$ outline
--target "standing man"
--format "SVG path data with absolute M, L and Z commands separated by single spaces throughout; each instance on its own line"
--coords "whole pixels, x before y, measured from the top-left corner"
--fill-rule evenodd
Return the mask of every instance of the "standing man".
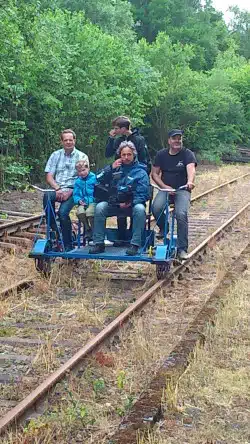
M 148 151 L 144 137 L 140 134 L 138 129 L 136 127 L 132 132 L 131 126 L 131 122 L 128 117 L 123 116 L 119 116 L 112 121 L 112 129 L 109 133 L 109 137 L 106 146 L 105 157 L 108 158 L 113 156 L 117 156 L 116 152 L 120 145 L 124 141 L 129 141 L 133 143 L 136 149 L 139 162 L 147 165 L 148 174 L 150 173 L 151 165 L 149 156 Z
M 89 166 L 89 160 L 87 155 L 75 148 L 76 136 L 75 132 L 70 129 L 64 129 L 61 134 L 61 141 L 63 148 L 52 153 L 45 167 L 46 181 L 54 191 L 54 192 L 49 191 L 44 194 L 43 204 L 45 209 L 47 205 L 48 200 L 50 200 L 55 214 L 55 202 L 61 202 L 58 214 L 59 219 L 62 232 L 63 241 L 65 250 L 69 251 L 73 248 L 72 241 L 72 231 L 71 220 L 69 214 L 74 205 L 73 194 L 73 189 L 75 181 L 77 177 L 77 172 L 75 166 L 79 160 L 84 160 Z M 50 219 L 51 229 L 57 231 L 56 224 L 52 211 L 50 209 Z
M 183 131 L 179 129 L 173 129 L 168 134 L 168 140 L 169 148 L 160 150 L 157 154 L 152 169 L 152 178 L 160 188 L 172 190 L 180 187 L 186 185 L 187 190 L 181 190 L 171 195 L 174 201 L 177 223 L 177 250 L 178 256 L 181 260 L 185 260 L 188 256 L 187 252 L 188 248 L 188 212 L 190 204 L 191 191 L 194 187 L 195 171 L 197 164 L 195 156 L 193 152 L 183 147 Z M 158 237 L 163 237 L 164 233 L 165 216 L 163 210 L 166 204 L 167 194 L 163 191 L 159 191 L 153 202 L 152 211 L 160 230 Z

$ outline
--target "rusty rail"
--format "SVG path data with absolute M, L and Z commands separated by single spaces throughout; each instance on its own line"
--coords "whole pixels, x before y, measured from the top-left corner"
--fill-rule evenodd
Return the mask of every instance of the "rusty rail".
M 13 233 L 19 229 L 26 229 L 34 225 L 38 224 L 43 214 L 35 215 L 31 215 L 28 213 L 10 211 L 2 209 L 1 208 L 0 212 L 9 214 L 15 216 L 26 217 L 20 220 L 15 221 L 0 225 L 0 237 L 9 234 Z M 235 178 L 234 178 L 229 181 L 215 187 L 211 189 L 192 198 L 191 201 L 192 202 L 196 201 L 224 187 L 240 180 L 250 175 L 250 172 Z
M 34 390 L 23 400 L 7 413 L 0 421 L 0 434 L 4 432 L 4 430 L 12 424 L 17 422 L 24 414 L 28 410 L 40 399 L 60 380 L 81 361 L 97 349 L 100 345 L 102 343 L 108 339 L 127 322 L 132 315 L 143 307 L 162 286 L 172 280 L 174 276 L 178 276 L 186 267 L 186 265 L 190 262 L 206 248 L 212 240 L 219 237 L 226 228 L 236 220 L 236 219 L 250 208 L 250 203 L 248 203 L 218 229 L 204 240 L 200 245 L 191 252 L 187 261 L 183 264 L 179 266 L 168 275 L 167 279 L 159 281 L 143 294 L 122 313 L 96 336 L 92 339 L 71 358 L 55 372 L 50 375 L 47 379 Z
M 38 215 L 21 219 L 22 220 L 15 221 L 0 225 L 0 237 L 5 235 L 7 234 L 11 234 L 15 232 L 19 229 L 26 229 L 34 225 L 39 224 L 39 222 L 41 218 L 41 214 L 39 215 Z
M 138 430 L 148 430 L 148 426 L 152 426 L 163 417 L 162 400 L 164 391 L 169 383 L 174 388 L 177 384 L 180 377 L 184 372 L 188 366 L 190 361 L 190 356 L 194 351 L 197 344 L 201 342 L 203 343 L 206 339 L 204 335 L 207 324 L 213 320 L 218 312 L 220 305 L 220 300 L 226 295 L 226 290 L 230 288 L 231 284 L 240 277 L 247 267 L 244 261 L 244 257 L 249 254 L 250 243 L 242 252 L 241 252 L 231 268 L 225 275 L 221 282 L 220 282 L 198 314 L 189 326 L 183 337 L 166 358 L 150 384 L 148 389 L 143 394 L 136 402 L 128 416 L 122 422 L 118 430 L 111 438 L 112 443 L 123 444 L 135 444 L 138 442 L 137 437 Z
M 28 278 L 30 279 L 25 279 L 21 280 L 15 284 L 0 291 L 0 300 L 2 300 L 4 299 L 10 294 L 21 291 L 25 289 L 29 288 L 34 285 L 34 279 L 32 279 Z

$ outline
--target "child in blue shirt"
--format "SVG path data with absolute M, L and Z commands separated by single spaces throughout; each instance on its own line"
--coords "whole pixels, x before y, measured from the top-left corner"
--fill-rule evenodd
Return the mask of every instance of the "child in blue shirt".
M 76 163 L 76 167 L 78 178 L 75 183 L 73 193 L 74 203 L 79 206 L 76 213 L 79 220 L 83 223 L 85 230 L 85 239 L 91 240 L 92 238 L 94 217 L 95 206 L 94 197 L 94 189 L 96 181 L 96 175 L 92 172 L 90 172 L 89 165 L 83 160 L 81 160 Z

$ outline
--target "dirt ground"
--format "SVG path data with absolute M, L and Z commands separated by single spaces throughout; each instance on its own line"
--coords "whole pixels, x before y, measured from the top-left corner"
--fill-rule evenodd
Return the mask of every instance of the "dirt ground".
M 34 190 L 28 191 L 20 191 L 16 190 L 9 192 L 0 194 L 0 211 L 5 210 L 30 213 L 38 213 L 38 214 L 42 212 L 42 193 L 38 191 Z

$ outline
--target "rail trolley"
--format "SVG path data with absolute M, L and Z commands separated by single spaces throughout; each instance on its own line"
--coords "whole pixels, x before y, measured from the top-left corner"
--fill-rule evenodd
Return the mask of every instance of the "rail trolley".
M 157 242 L 155 230 L 156 222 L 151 220 L 151 210 L 152 198 L 149 203 L 146 220 L 146 226 L 143 235 L 143 245 L 136 255 L 130 256 L 125 253 L 131 238 L 131 232 L 127 229 L 127 246 L 126 241 L 122 247 L 113 246 L 114 241 L 118 240 L 118 228 L 106 228 L 105 239 L 105 252 L 98 254 L 89 254 L 89 245 L 85 239 L 84 234 L 84 230 L 80 222 L 78 222 L 77 232 L 74 234 L 73 249 L 69 251 L 65 251 L 60 226 L 56 215 L 53 210 L 49 199 L 47 205 L 41 219 L 34 241 L 33 247 L 29 255 L 30 258 L 34 258 L 36 269 L 40 272 L 46 275 L 50 274 L 52 262 L 57 258 L 80 260 L 103 260 L 125 262 L 145 262 L 150 263 L 156 266 L 156 275 L 159 280 L 166 277 L 171 267 L 172 263 L 176 260 L 177 252 L 176 220 L 174 207 L 169 206 L 169 190 L 160 188 L 156 185 L 152 186 L 167 193 L 166 205 L 162 211 L 165 212 L 165 221 L 164 234 L 162 242 Z M 47 218 L 46 233 L 45 239 L 38 238 L 39 228 Z M 56 221 L 56 231 L 50 230 L 50 222 L 49 218 L 51 213 Z M 173 191 L 175 192 L 186 189 L 186 185 Z M 51 208 L 51 212 L 49 211 L 49 205 Z

